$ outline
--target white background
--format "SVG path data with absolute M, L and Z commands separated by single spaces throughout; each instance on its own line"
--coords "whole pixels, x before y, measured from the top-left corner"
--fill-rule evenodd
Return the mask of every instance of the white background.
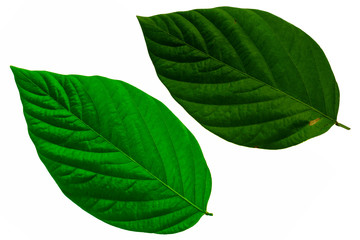
M 0 0 L 0 7 L 0 170 L 0 239 L 6 240 L 79 239 L 133 240 L 168 239 L 182 239 L 307 240 L 360 239 L 360 174 L 359 139 L 360 51 L 359 16 L 357 0 L 328 1 L 232 0 L 215 1 L 203 0 L 110 0 L 86 1 L 67 0 L 55 1 L 43 0 Z M 116 228 L 101 222 L 79 208 L 63 195 L 42 164 L 28 135 L 18 92 L 9 65 L 34 70 L 46 70 L 63 74 L 99 75 L 128 82 L 165 103 L 193 133 L 200 144 L 212 174 L 213 188 L 207 210 L 214 213 L 213 217 L 205 216 L 193 227 L 181 233 L 170 235 L 160 235 L 132 232 Z M 352 127 L 351 132 L 335 126 L 326 133 L 296 146 L 282 150 L 270 150 L 252 149 L 231 144 L 205 130 L 176 103 L 158 79 L 150 60 L 136 15 L 148 16 L 162 13 L 208 7 L 227 6 L 259 9 L 271 12 L 301 28 L 316 40 L 325 52 L 331 64 L 339 85 L 341 97 L 338 121 Z

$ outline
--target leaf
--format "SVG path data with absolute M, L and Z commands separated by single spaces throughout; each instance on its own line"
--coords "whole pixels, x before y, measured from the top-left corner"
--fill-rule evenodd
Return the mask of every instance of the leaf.
M 339 90 L 330 66 L 322 50 L 311 38 L 302 31 L 289 23 L 269 13 L 258 10 L 220 7 L 212 9 L 202 9 L 158 15 L 150 17 L 138 17 L 146 42 L 149 54 L 154 65 L 158 76 L 177 102 L 206 129 L 229 141 L 241 145 L 269 149 L 277 149 L 289 147 L 326 132 L 334 124 L 350 129 L 336 121 L 339 103 Z
M 42 161 L 64 194 L 85 211 L 108 224 L 128 230 L 167 234 L 182 231 L 194 225 L 204 214 L 211 215 L 206 209 L 211 189 L 211 176 L 197 141 L 189 131 L 162 103 L 136 88 L 121 81 L 116 81 L 98 76 L 63 75 L 42 71 L 32 71 L 11 67 L 18 87 L 30 136 Z

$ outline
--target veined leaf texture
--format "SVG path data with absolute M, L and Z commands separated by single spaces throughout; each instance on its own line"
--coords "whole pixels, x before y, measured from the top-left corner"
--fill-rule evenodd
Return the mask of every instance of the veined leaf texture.
M 97 76 L 63 75 L 42 71 L 32 71 L 11 67 L 19 90 L 29 133 L 39 156 L 51 175 L 65 195 L 84 210 L 99 219 L 116 227 L 136 231 L 167 234 L 182 231 L 194 225 L 204 214 L 211 215 L 206 209 L 211 189 L 211 176 L 198 143 L 192 134 L 162 103 L 138 89 L 124 82 Z
M 205 128 L 228 141 L 244 146 L 271 149 L 279 149 L 289 147 L 326 132 L 335 124 L 350 129 L 336 121 L 339 105 L 339 90 L 330 66 L 322 50 L 314 40 L 298 28 L 278 17 L 260 10 L 220 7 L 212 9 L 202 9 L 158 15 L 150 17 L 138 17 L 145 38 L 148 51 L 159 78 L 168 89 L 175 100 Z

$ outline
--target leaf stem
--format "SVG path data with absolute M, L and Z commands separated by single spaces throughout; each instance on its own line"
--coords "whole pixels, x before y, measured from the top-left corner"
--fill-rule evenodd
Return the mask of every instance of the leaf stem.
M 210 213 L 206 211 L 205 214 L 209 216 L 213 216 L 213 213 Z
M 347 125 L 344 125 L 336 121 L 335 124 L 335 125 L 343 128 L 347 130 L 350 130 L 352 128 L 345 126 Z

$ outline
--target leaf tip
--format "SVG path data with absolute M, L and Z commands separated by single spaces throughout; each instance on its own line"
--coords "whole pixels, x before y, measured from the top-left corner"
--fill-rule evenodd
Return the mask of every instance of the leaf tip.
M 146 17 L 138 15 L 136 15 L 136 17 L 139 21 L 145 18 L 146 18 Z
M 18 76 L 19 76 L 19 74 L 23 69 L 16 67 L 12 65 L 10 65 L 10 68 L 15 78 Z
M 136 15 L 137 18 L 139 23 L 140 23 L 140 24 L 142 28 L 145 24 L 149 24 L 149 20 L 151 23 L 150 18 L 151 17 L 148 17 Z
M 10 65 L 10 68 L 12 71 L 14 73 L 20 69 L 12 65 Z

